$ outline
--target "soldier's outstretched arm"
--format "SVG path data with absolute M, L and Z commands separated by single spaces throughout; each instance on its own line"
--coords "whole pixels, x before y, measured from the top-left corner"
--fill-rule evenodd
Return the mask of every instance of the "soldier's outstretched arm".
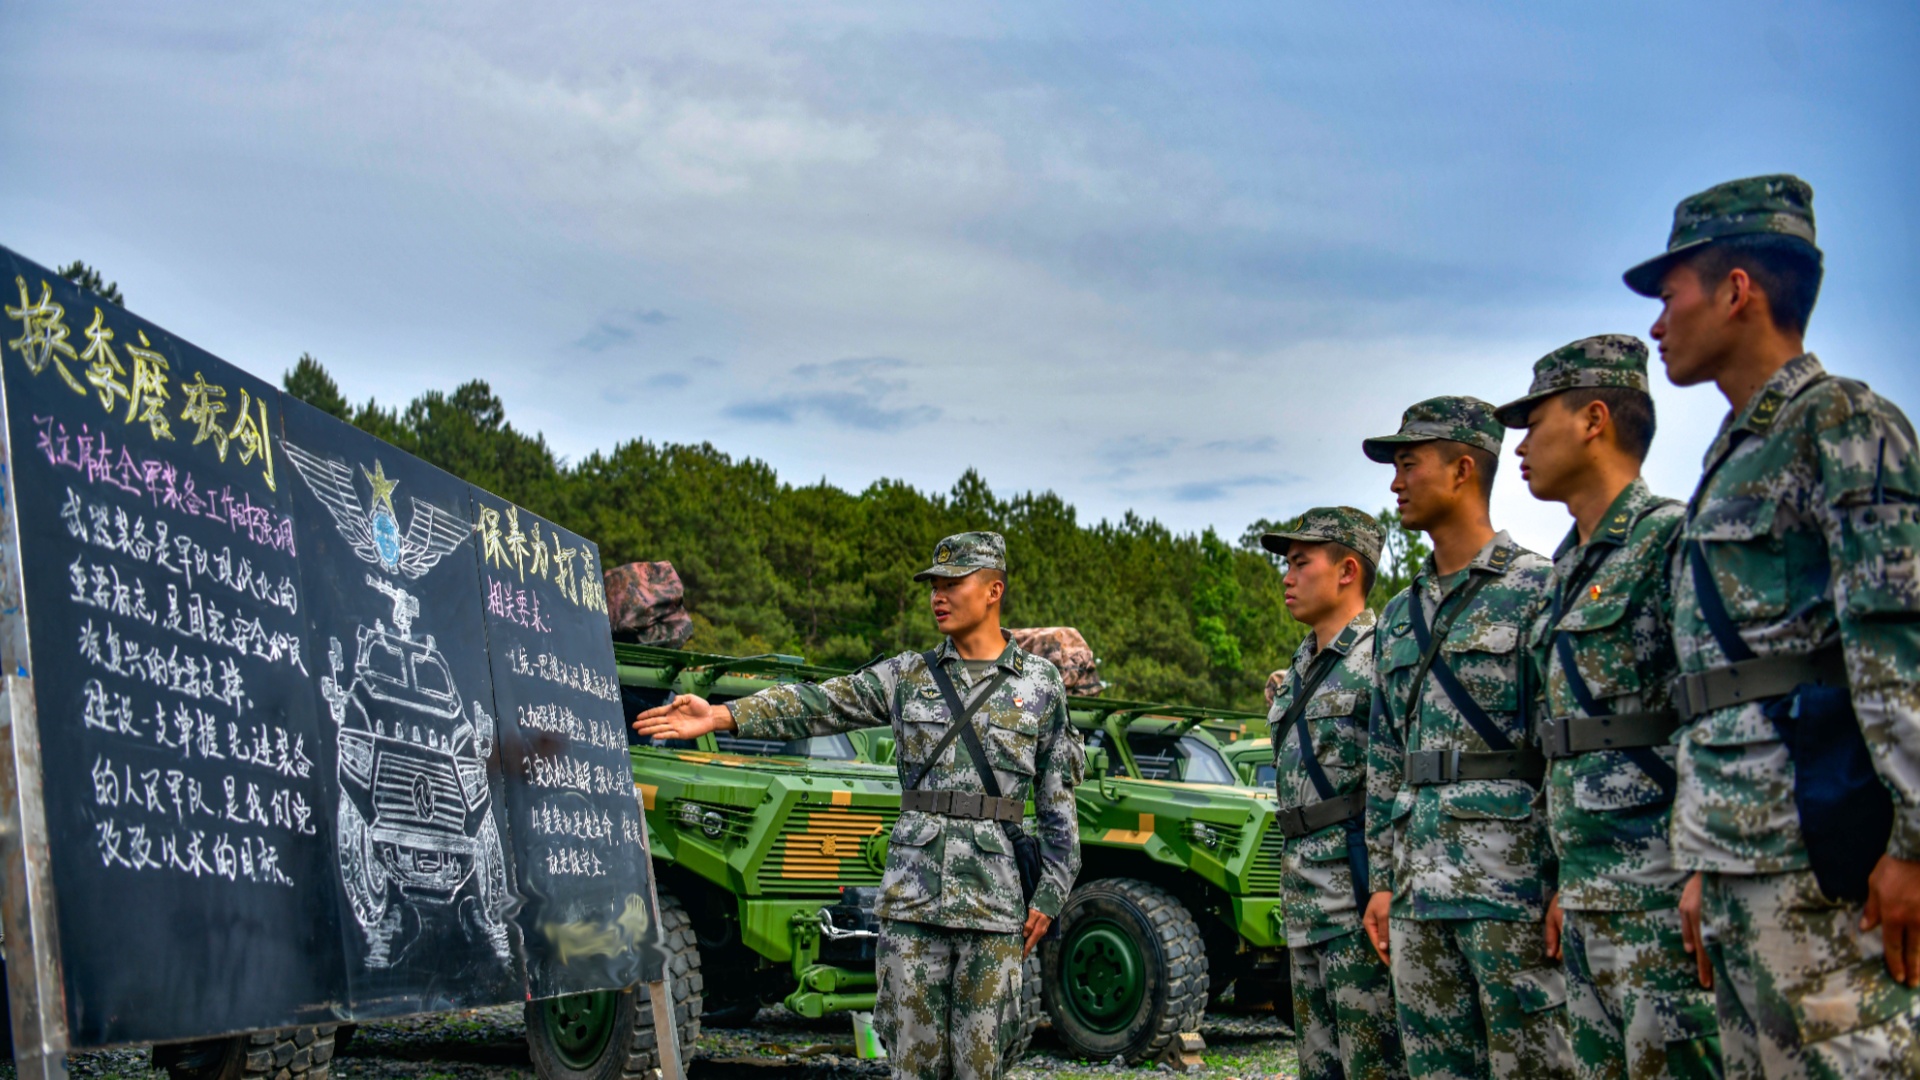
M 856 672 L 819 683 L 799 683 L 776 686 L 725 705 L 713 705 L 693 695 L 680 695 L 667 705 L 641 713 L 632 724 L 639 735 L 681 739 L 695 738 L 710 731 L 736 730 L 749 737 L 792 739 L 890 724 L 892 692 L 898 680 L 898 658 L 867 666 Z
M 1908 419 L 1894 406 L 1862 388 L 1844 419 L 1820 432 L 1818 442 L 1824 503 L 1819 508 L 1831 563 L 1834 597 L 1855 712 L 1878 773 L 1894 797 L 1894 820 L 1887 854 L 1871 874 L 1863 928 L 1882 927 L 1889 974 L 1909 986 L 1920 985 L 1920 450 Z

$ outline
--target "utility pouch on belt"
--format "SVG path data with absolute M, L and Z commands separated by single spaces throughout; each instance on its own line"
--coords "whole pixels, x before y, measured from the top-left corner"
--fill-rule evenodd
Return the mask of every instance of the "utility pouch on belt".
M 972 720 L 973 713 L 986 703 L 1003 679 L 1004 671 L 978 695 L 971 708 L 964 707 L 952 681 L 938 663 L 935 651 L 923 654 L 930 675 L 941 693 L 961 742 L 967 748 L 989 798 L 1002 801 L 1002 793 Z M 1021 883 L 1023 905 L 1030 907 L 1042 875 L 1043 865 L 1038 842 L 1016 821 L 1002 820 L 998 823 L 1011 844 Z M 1049 939 L 1058 932 L 1059 923 L 1056 919 L 1049 930 Z
M 1794 798 L 1812 870 L 1822 891 L 1831 898 L 1864 902 L 1870 873 L 1886 850 L 1894 816 L 1891 795 L 1876 773 L 1853 707 L 1839 644 L 1808 654 L 1758 658 L 1738 633 L 1718 591 L 1699 541 L 1688 541 L 1687 551 L 1701 614 L 1731 664 L 1677 679 L 1675 700 L 1685 715 L 1694 716 L 1725 707 L 1765 699 L 1764 714 L 1776 727 L 1795 767 Z

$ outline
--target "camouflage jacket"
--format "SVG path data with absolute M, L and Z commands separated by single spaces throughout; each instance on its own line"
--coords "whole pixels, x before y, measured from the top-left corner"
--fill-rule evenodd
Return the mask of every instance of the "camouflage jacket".
M 1304 709 L 1311 745 L 1335 796 L 1361 789 L 1366 785 L 1367 727 L 1374 676 L 1372 642 L 1376 618 L 1371 610 L 1362 610 L 1326 648 L 1340 655 Z M 1310 944 L 1351 933 L 1360 927 L 1360 913 L 1355 907 L 1345 824 L 1335 824 L 1303 837 L 1287 840 L 1283 848 L 1281 896 L 1287 942 L 1294 945 Z M 1291 808 L 1322 800 L 1305 767 L 1295 724 L 1284 730 L 1273 729 L 1278 807 Z M 1289 673 L 1275 697 L 1268 719 L 1277 726 L 1292 706 L 1317 650 L 1311 633 L 1294 654 Z
M 1393 914 L 1422 919 L 1469 918 L 1539 920 L 1556 870 L 1535 787 L 1521 780 L 1472 780 L 1413 788 L 1405 783 L 1403 755 L 1409 751 L 1454 749 L 1480 753 L 1490 749 L 1467 723 L 1431 674 L 1423 682 L 1415 716 L 1406 711 L 1419 656 L 1408 605 L 1419 601 L 1431 627 L 1439 604 L 1475 575 L 1495 575 L 1456 620 L 1440 652 L 1473 698 L 1519 749 L 1533 741 L 1521 685 L 1526 664 L 1523 637 L 1543 602 L 1551 563 L 1500 533 L 1461 571 L 1442 578 L 1429 558 L 1410 586 L 1387 603 L 1374 637 L 1376 679 L 1370 727 L 1367 828 L 1371 890 L 1393 892 Z
M 1669 546 L 1684 521 L 1680 504 L 1654 496 L 1638 477 L 1614 501 L 1585 545 L 1573 529 L 1555 552 L 1548 606 L 1534 623 L 1529 645 L 1537 677 L 1531 683 L 1545 695 L 1535 715 L 1554 718 L 1583 716 L 1553 638 L 1565 631 L 1579 674 L 1594 702 L 1610 713 L 1666 709 L 1676 665 L 1670 629 L 1671 597 L 1666 577 Z M 1668 841 L 1670 800 L 1658 782 L 1621 751 L 1595 751 L 1552 761 L 1546 786 L 1548 827 L 1558 857 L 1561 905 L 1571 910 L 1644 911 L 1675 907 L 1685 874 L 1674 867 Z M 1670 747 L 1647 748 L 1672 768 L 1675 750 Z
M 1854 380 L 1829 377 L 1813 354 L 1804 354 L 1778 371 L 1738 414 L 1729 414 L 1705 459 L 1710 472 L 1691 501 L 1683 538 L 1698 542 L 1740 638 L 1759 656 L 1808 652 L 1837 641 L 1844 649 L 1854 708 L 1877 769 L 1896 802 L 1889 854 L 1920 860 L 1920 605 L 1920 465 L 1913 428 L 1900 410 Z M 1680 789 L 1674 813 L 1675 858 L 1681 867 L 1732 873 L 1767 873 L 1804 868 L 1808 862 L 1793 799 L 1794 771 L 1774 726 L 1758 702 L 1723 708 L 1692 721 L 1679 744 Z M 1693 673 L 1728 663 L 1703 616 L 1683 546 L 1673 562 L 1675 644 L 1682 672 Z
M 1059 674 L 1053 665 L 1018 648 L 1010 641 L 996 662 L 1012 674 L 974 718 L 1003 796 L 1031 800 L 1036 812 L 1044 875 L 1030 905 L 1048 916 L 1057 916 L 1080 866 L 1078 827 L 1073 789 L 1084 776 L 1084 752 L 1079 734 L 1071 725 Z M 1024 924 L 1019 877 L 1010 842 L 999 823 L 914 812 L 902 814 L 893 829 L 877 914 L 884 918 L 955 928 L 1007 932 Z M 949 713 L 920 653 L 906 652 L 824 683 L 777 686 L 728 705 L 743 736 L 789 739 L 891 723 L 896 737 L 896 761 L 905 785 L 948 729 Z M 948 746 L 921 785 L 921 789 L 985 792 L 972 758 L 958 738 Z M 963 700 L 970 702 L 976 687 L 949 638 L 936 653 Z

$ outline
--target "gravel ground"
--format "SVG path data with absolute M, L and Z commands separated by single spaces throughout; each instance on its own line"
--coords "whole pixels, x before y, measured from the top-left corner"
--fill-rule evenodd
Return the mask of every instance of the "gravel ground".
M 532 1077 L 520 1006 L 506 1006 L 360 1026 L 334 1062 L 332 1073 L 339 1080 L 508 1080 Z M 689 1080 L 773 1080 L 777 1077 L 834 1080 L 886 1077 L 885 1065 L 852 1059 L 851 1020 L 843 1016 L 810 1021 L 777 1006 L 763 1009 L 752 1029 L 708 1029 L 689 1053 Z M 1298 1077 L 1290 1030 L 1272 1015 L 1209 1014 L 1200 1031 L 1207 1043 L 1201 1075 L 1210 1080 L 1247 1080 Z M 1011 1074 L 1013 1080 L 1110 1080 L 1157 1075 L 1155 1067 L 1120 1068 L 1072 1059 L 1043 1025 L 1027 1058 Z M 78 1080 L 166 1080 L 165 1073 L 152 1070 L 144 1048 L 72 1055 L 68 1072 Z M 0 1065 L 0 1080 L 17 1080 L 11 1064 Z

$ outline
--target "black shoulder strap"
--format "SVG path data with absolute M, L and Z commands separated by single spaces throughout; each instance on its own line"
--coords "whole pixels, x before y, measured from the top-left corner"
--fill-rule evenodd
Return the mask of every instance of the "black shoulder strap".
M 1000 668 L 973 700 L 972 704 L 963 706 L 959 695 L 951 679 L 937 661 L 935 651 L 923 654 L 930 675 L 941 693 L 949 713 L 950 727 L 908 787 L 916 789 L 956 736 L 961 738 L 974 762 L 988 796 L 998 798 L 1002 796 L 997 780 L 985 757 L 984 749 L 972 722 L 973 715 L 990 699 L 1009 675 L 1006 669 Z
M 1320 799 L 1333 798 L 1335 793 L 1317 757 L 1306 721 L 1305 712 L 1310 699 L 1338 663 L 1341 656 L 1330 644 L 1323 647 L 1303 678 L 1298 680 L 1294 699 L 1280 721 L 1272 730 L 1283 733 L 1288 726 L 1295 727 L 1302 763 Z
M 1407 708 L 1409 729 L 1419 715 L 1419 705 L 1425 677 L 1429 672 L 1469 725 L 1493 751 L 1513 751 L 1514 745 L 1459 682 L 1439 651 L 1457 618 L 1469 607 L 1475 595 L 1497 575 L 1483 572 L 1475 576 L 1453 596 L 1443 598 L 1437 610 L 1433 629 L 1428 627 L 1417 590 L 1409 592 L 1410 612 L 1416 640 L 1422 651 L 1409 693 Z M 1450 610 L 1447 604 L 1449 599 L 1457 600 Z M 1527 704 L 1523 701 L 1520 706 L 1523 714 Z
M 1555 596 L 1549 626 L 1553 628 L 1553 646 L 1574 699 L 1583 714 L 1592 717 L 1611 715 L 1613 710 L 1601 705 L 1593 695 L 1578 667 L 1570 633 L 1557 627 L 1566 604 L 1610 556 L 1614 548 L 1610 545 L 1603 548 L 1599 558 L 1585 556 L 1568 583 L 1568 588 Z M 1676 791 L 1677 779 L 1674 769 L 1662 760 L 1653 747 L 1633 747 L 1620 750 L 1659 786 L 1665 798 L 1671 801 Z

